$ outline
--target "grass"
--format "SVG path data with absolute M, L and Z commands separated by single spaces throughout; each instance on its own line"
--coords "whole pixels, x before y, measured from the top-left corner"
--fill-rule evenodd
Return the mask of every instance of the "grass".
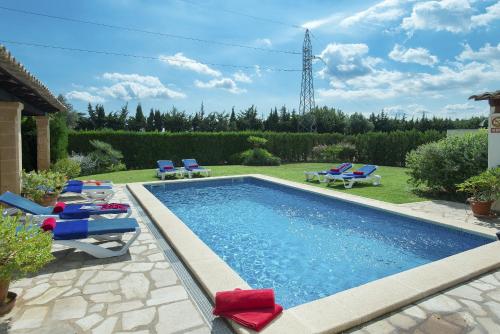
M 405 168 L 380 166 L 376 173 L 382 177 L 382 184 L 379 186 L 374 186 L 369 183 L 361 183 L 357 184 L 351 189 L 344 189 L 343 185 L 339 183 L 328 187 L 336 191 L 345 192 L 361 196 L 397 204 L 416 202 L 428 199 L 422 195 L 418 195 L 411 191 L 411 187 L 407 183 L 408 178 Z M 245 174 L 262 174 L 292 181 L 311 184 L 321 187 L 327 187 L 322 183 L 309 183 L 305 181 L 304 171 L 313 171 L 329 169 L 332 164 L 318 163 L 295 163 L 293 164 L 286 164 L 279 166 L 244 166 L 238 165 L 206 166 L 212 170 L 212 176 L 221 176 Z M 110 180 L 116 183 L 143 182 L 159 180 L 155 177 L 155 169 L 147 169 L 143 170 L 133 170 L 94 175 L 86 176 L 82 179 L 97 179 Z M 355 165 L 355 167 L 360 167 L 360 165 Z

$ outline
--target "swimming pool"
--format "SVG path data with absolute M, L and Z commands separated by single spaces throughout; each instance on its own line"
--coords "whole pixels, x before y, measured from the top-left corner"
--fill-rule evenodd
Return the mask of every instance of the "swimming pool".
M 253 288 L 268 287 L 275 289 L 278 302 L 287 308 L 305 303 L 462 252 L 492 242 L 493 239 L 433 224 L 387 212 L 254 178 L 244 178 L 167 183 L 145 186 L 205 243 Z

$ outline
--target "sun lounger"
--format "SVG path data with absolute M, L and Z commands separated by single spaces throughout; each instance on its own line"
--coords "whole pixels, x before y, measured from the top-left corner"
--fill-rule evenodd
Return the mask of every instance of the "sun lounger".
M 184 167 L 185 171 L 188 173 L 188 177 L 191 178 L 193 174 L 203 174 L 206 176 L 210 176 L 211 174 L 211 170 L 198 165 L 196 159 L 184 159 L 182 160 Z
M 84 199 L 89 200 L 93 202 L 99 201 L 106 202 L 112 198 L 114 194 L 113 186 L 109 185 L 89 185 L 82 184 L 78 185 L 67 185 L 62 189 L 62 194 L 71 195 L 75 195 Z
M 88 185 L 98 186 L 102 186 L 100 185 L 107 186 L 112 186 L 113 184 L 113 182 L 109 180 L 68 180 L 66 184 L 67 185 L 73 186 L 76 185 L 85 185 L 90 186 Z
M 356 171 L 349 173 L 345 173 L 338 175 L 328 175 L 330 174 L 325 175 L 325 179 L 329 182 L 334 182 L 338 180 L 343 181 L 344 187 L 349 190 L 354 184 L 358 182 L 371 181 L 374 186 L 380 185 L 381 181 L 381 176 L 372 174 L 377 170 L 378 167 L 374 165 L 365 165 Z
M 130 205 L 124 204 L 95 204 L 91 203 L 77 204 L 66 204 L 62 207 L 62 211 L 55 213 L 54 211 L 54 207 L 48 207 L 42 206 L 26 198 L 10 192 L 6 192 L 0 196 L 0 202 L 16 208 L 25 213 L 33 215 L 36 221 L 40 221 L 48 217 L 54 217 L 62 219 L 74 219 L 97 218 L 106 218 L 101 215 L 115 215 L 114 219 L 122 216 L 129 217 L 131 213 Z
M 156 173 L 157 177 L 161 178 L 163 181 L 165 178 L 165 176 L 174 176 L 174 177 L 178 175 L 183 176 L 183 170 L 176 168 L 171 160 L 158 160 L 157 163 L 158 169 L 157 167 Z
M 52 231 L 54 243 L 77 249 L 89 254 L 97 258 L 106 258 L 124 255 L 128 250 L 130 246 L 137 238 L 140 234 L 141 230 L 136 220 L 132 218 L 123 218 L 119 219 L 78 220 L 68 221 L 57 221 Z M 83 239 L 92 238 L 99 241 L 121 241 L 122 236 L 127 233 L 134 233 L 132 236 L 123 246 L 116 250 L 108 248 L 95 244 L 83 241 Z
M 345 172 L 351 168 L 352 168 L 352 164 L 350 163 L 343 163 L 329 170 L 319 171 L 314 172 L 312 171 L 308 172 L 304 172 L 306 177 L 306 181 L 312 181 L 316 178 L 321 182 L 326 182 L 325 177 L 325 175 L 329 174 L 330 175 L 339 175 Z

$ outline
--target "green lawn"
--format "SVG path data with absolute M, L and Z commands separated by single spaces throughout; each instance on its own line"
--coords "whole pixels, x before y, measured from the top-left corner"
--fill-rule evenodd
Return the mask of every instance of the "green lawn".
M 361 184 L 357 184 L 351 189 L 344 189 L 343 185 L 339 184 L 329 187 L 335 191 L 347 192 L 357 195 L 389 202 L 398 204 L 405 203 L 422 201 L 427 199 L 411 192 L 410 187 L 407 183 L 408 176 L 406 174 L 404 168 L 381 166 L 376 173 L 382 176 L 382 184 L 379 186 L 372 186 L 371 183 Z M 259 167 L 235 165 L 221 166 L 208 166 L 212 171 L 212 176 L 220 176 L 244 174 L 262 174 L 302 183 L 306 183 L 303 171 L 310 171 L 323 170 L 331 167 L 331 164 L 319 163 L 296 163 L 294 164 L 287 164 L 279 166 Z M 157 180 L 154 169 L 147 169 L 145 170 L 134 170 L 86 176 L 82 179 L 97 179 L 110 180 L 116 183 L 122 183 L 152 181 Z M 322 187 L 326 187 L 326 184 L 314 183 L 308 183 Z

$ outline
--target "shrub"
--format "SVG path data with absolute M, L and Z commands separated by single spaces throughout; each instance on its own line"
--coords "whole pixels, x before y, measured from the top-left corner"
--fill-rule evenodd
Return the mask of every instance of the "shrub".
M 246 140 L 255 148 L 257 148 L 264 147 L 268 141 L 267 139 L 260 137 L 255 136 L 251 136 Z
M 261 148 L 254 148 L 245 151 L 241 153 L 241 162 L 243 165 L 260 166 L 273 166 L 280 165 L 281 161 L 280 158 L 276 157 L 269 152 L 265 149 Z
M 72 179 L 77 177 L 80 175 L 81 171 L 80 163 L 77 161 L 73 159 L 68 158 L 64 158 L 57 161 L 57 162 L 53 164 L 52 169 L 53 171 L 61 173 L 65 175 L 68 179 Z
M 409 182 L 416 187 L 420 186 L 424 186 L 433 191 L 455 193 L 456 185 L 477 174 L 487 168 L 487 136 L 486 132 L 481 132 L 476 134 L 467 134 L 463 136 L 448 137 L 437 142 L 430 143 L 420 146 L 415 150 L 408 153 L 406 161 L 410 178 Z
M 356 149 L 354 145 L 350 143 L 341 143 L 333 145 L 319 145 L 313 148 L 312 155 L 314 160 L 320 162 L 325 162 L 348 161 L 353 161 L 355 157 L 356 153 Z
M 500 198 L 500 167 L 490 169 L 478 175 L 471 177 L 462 183 L 457 185 L 457 190 L 471 195 L 474 200 L 486 202 L 493 201 Z
M 279 157 L 285 162 L 298 162 L 311 160 L 313 153 L 313 147 L 320 145 L 331 145 L 343 142 L 353 144 L 356 148 L 356 161 L 391 166 L 404 166 L 406 153 L 416 148 L 420 145 L 443 138 L 445 134 L 435 131 L 399 131 L 388 133 L 370 133 L 348 136 L 336 133 L 286 133 L 264 132 L 196 132 L 174 133 L 142 132 L 112 131 L 85 131 L 71 132 L 69 139 L 69 150 L 83 154 L 88 154 L 94 149 L 89 142 L 94 139 L 107 142 L 124 154 L 123 161 L 128 168 L 152 168 L 158 159 L 169 159 L 180 165 L 182 159 L 189 157 L 194 157 L 206 164 L 214 164 L 235 163 L 239 158 L 234 158 L 240 153 L 253 147 L 247 140 L 249 136 L 255 136 L 267 139 L 266 148 L 272 154 Z
M 29 224 L 24 224 L 20 222 L 19 216 L 4 216 L 0 215 L 0 281 L 9 281 L 23 276 L 28 273 L 35 272 L 54 259 L 51 251 L 52 241 L 52 237 L 51 233 L 45 233 L 41 228 L 35 227 Z
M 110 144 L 97 140 L 91 140 L 90 143 L 95 149 L 88 155 L 96 162 L 96 168 L 95 172 L 98 173 L 118 171 L 126 169 L 125 165 L 122 163 L 121 159 L 123 159 L 123 154 L 119 151 L 113 148 Z
M 80 167 L 80 175 L 91 175 L 95 173 L 96 173 L 97 167 L 97 163 L 91 156 L 87 155 L 77 154 L 73 152 L 70 158 L 69 159 L 73 161 L 79 165 Z
M 22 176 L 22 191 L 23 195 L 37 202 L 41 202 L 46 195 L 59 195 L 66 181 L 65 175 L 61 173 L 46 170 L 35 172 L 37 171 L 25 172 L 23 169 Z

